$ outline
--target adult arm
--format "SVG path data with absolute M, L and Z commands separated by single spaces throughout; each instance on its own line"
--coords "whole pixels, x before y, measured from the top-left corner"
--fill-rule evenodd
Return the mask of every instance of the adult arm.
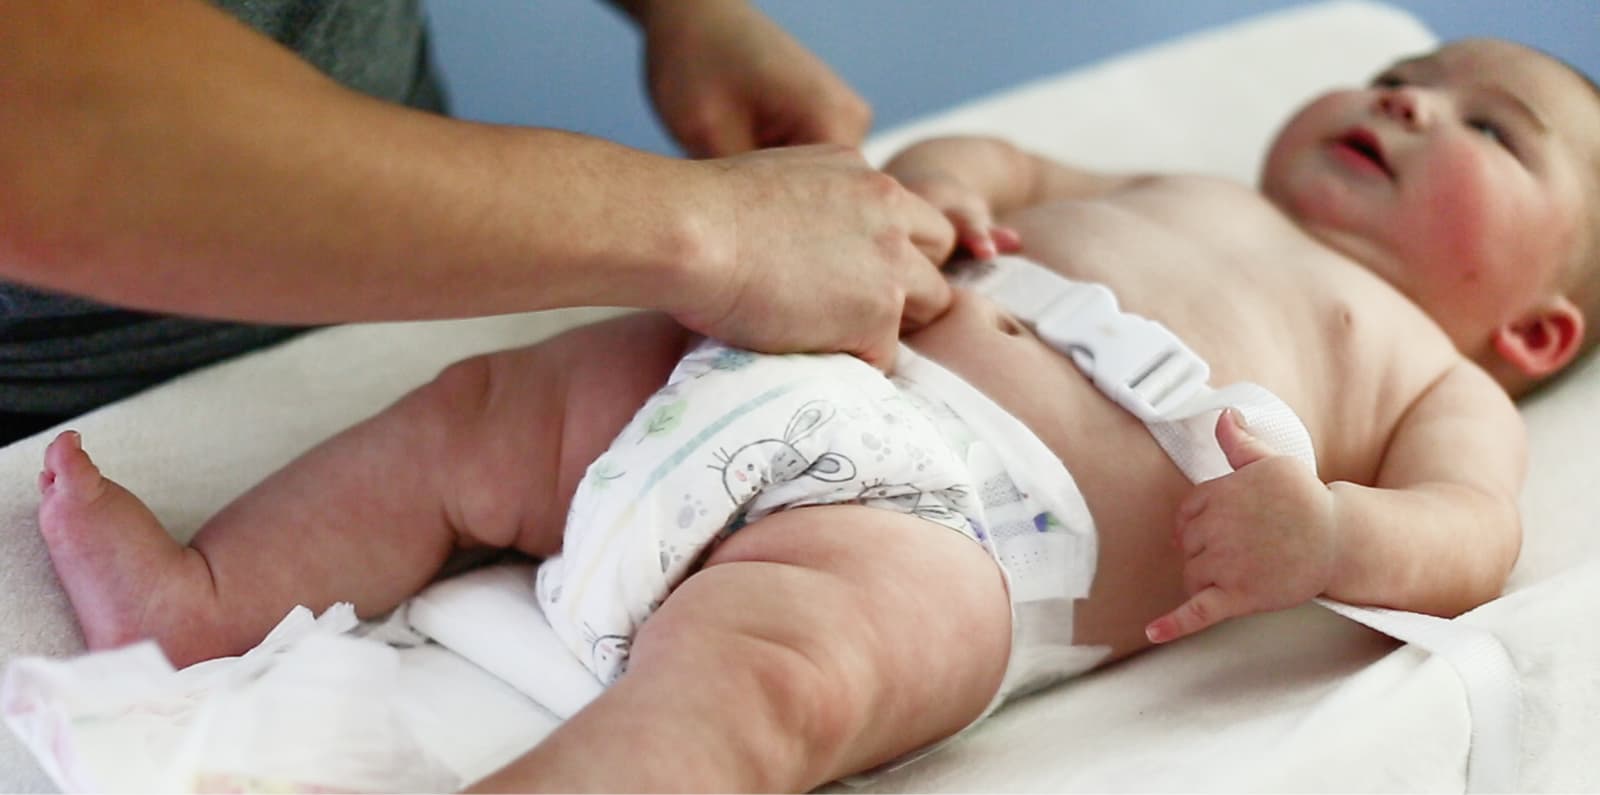
M 768 349 L 843 349 L 882 361 L 891 356 L 903 305 L 914 322 L 941 312 L 949 294 L 928 260 L 949 247 L 948 223 L 847 149 L 817 146 L 701 163 L 664 158 L 562 131 L 465 123 L 384 103 L 344 89 L 264 37 L 196 0 L 63 1 L 11 4 L 0 18 L 0 277 L 142 309 L 252 321 L 302 323 L 456 317 L 588 304 L 662 308 L 698 330 Z
M 1307 468 L 1268 449 L 1224 419 L 1217 436 L 1236 472 L 1199 486 L 1180 509 L 1174 541 L 1186 551 L 1185 584 L 1192 598 L 1147 628 L 1152 641 L 1172 640 L 1233 616 L 1293 606 L 1319 594 L 1351 603 L 1454 616 L 1499 596 L 1520 551 L 1521 529 L 1516 500 L 1526 471 L 1526 445 L 1520 416 L 1502 389 L 1477 367 L 1463 360 L 1440 376 L 1411 406 L 1393 434 L 1372 487 L 1340 481 L 1323 486 Z
M 860 144 L 871 125 L 871 107 L 818 58 L 745 0 L 610 0 L 632 18 L 644 33 L 648 88 L 657 112 L 667 128 L 692 157 L 721 156 L 766 147 L 819 143 Z

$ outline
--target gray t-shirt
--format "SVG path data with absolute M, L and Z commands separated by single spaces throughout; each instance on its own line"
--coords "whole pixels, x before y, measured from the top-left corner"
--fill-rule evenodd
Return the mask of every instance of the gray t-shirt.
M 81 413 L 197 367 L 286 339 L 304 328 L 246 325 L 129 311 L 0 281 L 0 444 L 20 433 L 7 433 L 5 417 L 18 414 L 63 418 Z M 428 59 L 425 24 L 417 0 L 214 0 L 216 5 L 290 49 L 345 86 L 380 98 L 442 113 L 446 104 Z

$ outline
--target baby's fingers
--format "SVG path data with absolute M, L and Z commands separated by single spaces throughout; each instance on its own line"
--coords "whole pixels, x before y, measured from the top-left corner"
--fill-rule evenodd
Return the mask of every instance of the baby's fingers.
M 1146 636 L 1152 643 L 1161 644 L 1193 634 L 1230 618 L 1248 613 L 1231 595 L 1216 585 L 1211 585 L 1196 592 L 1183 605 L 1148 624 L 1145 631 Z
M 997 225 L 990 228 L 990 236 L 996 247 L 1000 253 L 1010 254 L 1019 252 L 1022 248 L 1022 242 L 1020 234 L 1014 229 L 1010 227 Z
M 1001 249 L 993 235 L 993 218 L 987 204 L 970 195 L 963 195 L 958 197 L 948 198 L 942 203 L 941 208 L 946 218 L 954 228 L 957 243 L 977 259 L 988 259 L 997 256 Z
M 1000 226 L 985 221 L 980 224 L 968 225 L 967 231 L 958 231 L 959 239 L 964 247 L 977 259 L 989 259 L 1002 254 L 1018 253 L 1022 249 L 1020 236 L 1013 228 Z M 964 229 L 961 225 L 957 224 L 958 230 Z
M 976 259 L 988 259 L 998 255 L 1000 250 L 991 232 L 992 223 L 987 212 L 968 208 L 946 209 L 946 216 L 955 229 L 957 242 Z

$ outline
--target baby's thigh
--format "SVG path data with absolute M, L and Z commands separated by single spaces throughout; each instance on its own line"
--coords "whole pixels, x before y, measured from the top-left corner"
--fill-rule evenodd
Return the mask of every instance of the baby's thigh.
M 960 730 L 983 712 L 999 688 L 1011 651 L 1010 599 L 997 563 L 980 545 L 954 531 L 910 515 L 853 505 L 798 508 L 773 514 L 737 531 L 713 551 L 704 567 L 679 587 L 709 587 L 718 576 L 741 567 L 759 583 L 752 592 L 729 588 L 727 608 L 749 618 L 763 617 L 773 640 L 807 649 L 815 660 L 840 662 L 830 692 L 859 701 L 854 706 L 865 709 L 869 734 L 882 733 L 864 744 L 897 754 L 921 747 Z
M 496 546 L 514 545 L 535 556 L 553 554 L 559 546 L 560 531 L 571 498 L 588 465 L 600 455 L 652 393 L 662 387 L 687 345 L 690 334 L 664 315 L 640 312 L 576 328 L 536 344 L 479 356 L 456 364 L 439 379 L 469 384 L 458 403 L 460 418 L 448 462 L 462 520 L 479 539 Z

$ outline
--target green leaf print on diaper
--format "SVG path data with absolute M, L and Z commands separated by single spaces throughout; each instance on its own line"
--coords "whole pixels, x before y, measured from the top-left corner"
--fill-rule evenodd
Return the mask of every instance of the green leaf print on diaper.
M 680 400 L 660 406 L 651 414 L 645 425 L 644 434 L 640 439 L 640 443 L 651 436 L 669 433 L 680 424 L 687 407 L 687 400 Z
M 611 481 L 620 478 L 626 474 L 625 470 L 618 469 L 616 464 L 608 458 L 603 457 L 592 464 L 588 471 L 588 477 L 591 483 L 591 487 L 597 490 L 604 488 Z

